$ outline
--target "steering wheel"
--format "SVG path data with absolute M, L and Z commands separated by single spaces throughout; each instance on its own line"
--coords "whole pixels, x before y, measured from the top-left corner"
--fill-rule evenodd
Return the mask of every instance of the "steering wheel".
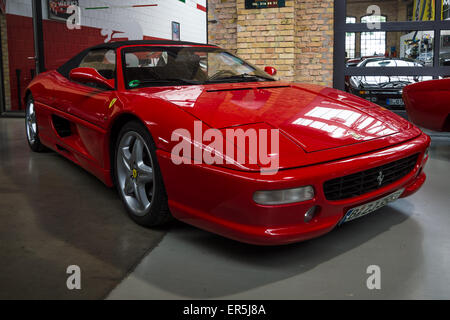
M 221 70 L 217 72 L 207 79 L 210 80 L 215 80 L 220 78 L 224 78 L 229 76 L 233 76 L 237 75 L 233 72 L 229 70 Z

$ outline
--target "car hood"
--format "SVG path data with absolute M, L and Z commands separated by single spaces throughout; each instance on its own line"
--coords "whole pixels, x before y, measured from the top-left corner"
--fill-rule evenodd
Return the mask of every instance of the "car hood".
M 185 86 L 152 93 L 152 95 L 173 103 L 203 122 L 213 128 L 221 129 L 252 124 L 264 123 L 273 128 L 279 129 L 283 134 L 302 148 L 305 152 L 309 153 L 354 145 L 397 134 L 408 129 L 410 125 L 407 121 L 368 102 L 343 92 L 319 86 L 294 84 L 281 82 L 225 84 L 198 86 Z

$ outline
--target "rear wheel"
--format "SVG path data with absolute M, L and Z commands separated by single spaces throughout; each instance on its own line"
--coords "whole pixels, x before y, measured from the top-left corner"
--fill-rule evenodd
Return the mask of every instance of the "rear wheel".
M 156 156 L 156 149 L 153 141 L 147 129 L 140 122 L 132 121 L 124 125 L 120 132 L 117 140 L 115 149 L 114 174 L 115 182 L 123 202 L 131 218 L 139 224 L 144 226 L 151 227 L 158 226 L 166 223 L 171 219 L 171 215 L 168 209 L 167 198 L 161 174 Z
M 28 143 L 30 148 L 35 152 L 41 152 L 45 150 L 45 148 L 40 141 L 38 132 L 38 128 L 34 102 L 33 97 L 29 95 L 26 102 L 26 111 L 25 118 L 26 134 Z

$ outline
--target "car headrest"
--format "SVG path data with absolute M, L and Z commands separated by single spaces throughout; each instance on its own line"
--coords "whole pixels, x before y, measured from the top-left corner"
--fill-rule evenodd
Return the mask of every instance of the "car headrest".
M 129 54 L 126 54 L 126 66 L 131 68 L 135 67 L 139 67 L 139 60 L 137 56 L 131 53 L 127 53 Z

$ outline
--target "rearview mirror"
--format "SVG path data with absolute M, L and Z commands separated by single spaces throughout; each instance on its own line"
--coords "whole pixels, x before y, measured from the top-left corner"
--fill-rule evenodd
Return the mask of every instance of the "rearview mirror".
M 84 83 L 84 84 L 89 83 L 94 83 L 105 87 L 109 89 L 114 90 L 114 86 L 109 83 L 108 80 L 101 75 L 99 73 L 96 69 L 92 68 L 76 68 L 72 70 L 71 71 L 69 75 L 71 79 L 77 82 Z
M 271 76 L 275 76 L 277 72 L 277 71 L 274 67 L 266 66 L 264 70 L 265 72 Z

